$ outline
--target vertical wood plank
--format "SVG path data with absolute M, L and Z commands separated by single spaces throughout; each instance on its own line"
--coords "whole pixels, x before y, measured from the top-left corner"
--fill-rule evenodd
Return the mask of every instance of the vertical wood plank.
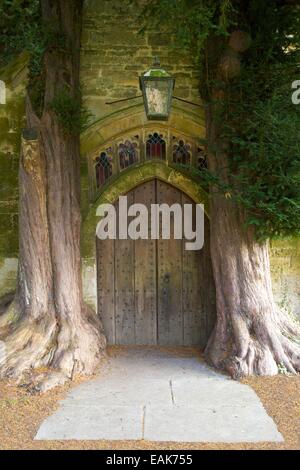
M 183 304 L 183 319 L 184 339 L 183 344 L 186 346 L 196 346 L 204 347 L 206 338 L 206 317 L 205 304 L 203 298 L 206 295 L 203 276 L 205 267 L 204 262 L 204 251 L 207 247 L 207 240 L 205 239 L 204 247 L 200 250 L 194 251 L 187 251 L 185 248 L 186 238 L 183 241 L 183 282 L 182 286 Z M 182 198 L 182 204 L 193 204 L 193 230 L 195 230 L 195 203 L 183 193 Z
M 216 319 L 216 292 L 214 279 L 213 274 L 211 255 L 210 246 L 210 228 L 209 219 L 205 216 L 205 242 L 203 256 L 203 264 L 204 266 L 202 270 L 203 280 L 203 288 L 202 293 L 205 313 L 206 317 L 206 336 L 204 342 L 205 347 L 215 325 Z
M 134 242 L 135 254 L 135 336 L 136 344 L 145 345 L 153 345 L 157 344 L 157 297 L 156 274 L 156 241 L 151 239 L 150 215 L 151 205 L 155 203 L 156 197 L 156 188 L 155 181 L 153 180 L 137 187 L 134 192 L 134 203 L 142 203 L 147 207 L 149 215 L 149 222 L 148 226 L 149 240 L 143 240 L 139 239 Z
M 121 240 L 117 238 L 115 241 L 115 310 L 116 332 L 116 344 L 130 345 L 135 343 L 135 311 L 134 292 L 135 288 L 134 283 L 134 241 L 129 239 L 125 240 Z M 133 203 L 133 192 L 127 193 L 128 201 L 128 206 Z M 117 213 L 119 216 L 119 208 L 117 203 L 116 208 Z
M 171 218 L 171 240 L 162 240 L 161 238 L 157 241 L 158 263 L 158 344 L 163 345 L 183 345 L 183 339 L 182 297 L 182 240 L 174 240 L 174 218 Z M 165 203 L 171 205 L 175 203 L 181 204 L 181 192 L 169 185 L 158 180 L 157 183 L 157 204 Z
M 184 329 L 184 345 L 189 346 L 197 345 L 203 350 L 206 345 L 213 328 L 215 320 L 215 292 L 210 253 L 210 239 L 209 220 L 205 215 L 205 235 L 204 246 L 201 250 L 195 251 L 187 251 L 183 246 L 183 307 Z M 187 196 L 183 195 L 183 204 L 193 203 Z M 195 225 L 195 212 L 192 217 Z
M 101 320 L 103 328 L 108 344 L 115 344 L 116 337 L 115 336 L 115 321 L 114 284 L 114 240 L 101 240 L 96 237 L 97 265 L 97 280 L 98 302 L 98 314 Z

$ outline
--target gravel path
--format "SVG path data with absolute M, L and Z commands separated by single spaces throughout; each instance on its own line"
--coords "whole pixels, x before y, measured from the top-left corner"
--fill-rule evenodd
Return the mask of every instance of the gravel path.
M 300 377 L 292 377 L 278 376 L 270 378 L 250 378 L 242 382 L 246 385 L 250 385 L 259 397 L 268 413 L 272 417 L 284 439 L 282 443 L 267 442 L 253 443 L 223 443 L 219 442 L 199 443 L 159 442 L 153 442 L 142 440 L 117 440 L 77 441 L 71 440 L 57 441 L 35 441 L 34 438 L 41 424 L 47 416 L 51 416 L 58 408 L 61 399 L 69 400 L 68 396 L 74 396 L 77 386 L 81 387 L 88 385 L 91 381 L 73 384 L 47 393 L 41 396 L 30 396 L 24 390 L 16 388 L 8 382 L 0 382 L 0 448 L 5 449 L 149 449 L 300 449 L 300 406 L 299 402 L 300 390 Z M 173 357 L 181 360 L 187 357 L 195 356 L 195 351 L 171 351 Z M 110 356 L 113 358 L 120 355 L 120 351 L 115 348 L 110 350 Z M 234 382 L 237 386 L 242 387 L 240 383 Z

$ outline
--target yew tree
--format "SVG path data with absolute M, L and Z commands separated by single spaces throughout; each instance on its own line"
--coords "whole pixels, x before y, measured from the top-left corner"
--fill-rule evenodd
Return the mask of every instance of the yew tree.
M 217 302 L 217 321 L 205 352 L 207 360 L 215 367 L 226 370 L 235 378 L 251 374 L 274 375 L 280 370 L 295 373 L 300 371 L 300 322 L 276 305 L 272 290 L 268 243 L 271 238 L 300 236 L 300 108 L 291 103 L 292 83 L 299 78 L 300 12 L 299 2 L 294 0 L 150 0 L 144 11 L 145 24 L 166 25 L 167 29 L 174 28 L 175 44 L 186 48 L 193 56 L 199 71 L 199 92 L 202 97 L 206 120 L 206 144 L 208 168 L 198 175 L 209 190 L 211 236 L 210 241 Z
M 97 316 L 84 304 L 82 291 L 80 241 L 80 133 L 83 115 L 81 105 L 79 76 L 82 12 L 83 0 L 43 0 L 39 1 L 3 0 L 1 4 L 1 33 L 2 59 L 10 60 L 16 54 L 26 51 L 29 59 L 26 99 L 26 127 L 22 136 L 19 176 L 19 261 L 17 290 L 14 298 L 0 318 L 0 338 L 5 341 L 6 358 L 0 365 L 1 377 L 12 377 L 24 382 L 27 373 L 48 366 L 54 372 L 26 378 L 36 388 L 44 390 L 78 374 L 92 374 L 97 366 L 106 343 Z

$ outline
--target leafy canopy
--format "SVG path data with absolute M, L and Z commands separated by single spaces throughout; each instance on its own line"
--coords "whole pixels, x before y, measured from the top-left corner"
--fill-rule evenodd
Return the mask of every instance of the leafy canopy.
M 39 0 L 0 0 L 0 67 L 7 64 L 19 54 L 23 52 L 29 53 L 30 57 L 30 70 L 33 75 L 38 75 L 40 71 L 42 56 L 44 52 L 43 29 L 41 25 L 41 19 L 40 4 Z

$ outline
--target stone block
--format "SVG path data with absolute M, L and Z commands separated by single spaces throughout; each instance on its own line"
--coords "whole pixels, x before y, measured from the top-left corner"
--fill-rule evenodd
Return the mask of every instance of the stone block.
M 212 399 L 210 407 L 202 406 L 200 402 L 183 406 L 157 407 L 148 406 L 146 410 L 144 439 L 151 441 L 182 442 L 225 442 L 229 443 L 238 442 L 259 442 L 268 441 L 283 442 L 283 438 L 277 429 L 272 419 L 268 416 L 256 397 L 255 402 L 250 400 L 247 406 L 226 406 L 226 396 L 223 396 L 224 401 L 222 406 L 216 406 Z
M 83 292 L 84 301 L 90 306 L 97 312 L 97 280 L 95 260 L 83 259 L 82 268 Z M 95 233 L 96 231 L 96 225 L 95 227 Z
M 174 38 L 171 34 L 167 33 L 163 33 L 157 32 L 159 33 L 149 33 L 148 36 L 148 45 L 153 47 L 154 46 L 171 46 L 174 42 Z
M 105 406 L 89 406 L 91 405 L 78 408 L 71 408 L 67 406 L 59 410 L 44 422 L 35 438 L 37 440 L 120 440 L 127 439 L 134 440 L 138 440 L 142 439 L 142 428 L 143 408 L 138 406 L 117 406 L 108 408 Z
M 0 297 L 6 294 L 15 290 L 16 286 L 17 270 L 18 264 L 18 260 L 15 258 L 0 258 Z M 0 239 L 1 241 L 1 236 Z

